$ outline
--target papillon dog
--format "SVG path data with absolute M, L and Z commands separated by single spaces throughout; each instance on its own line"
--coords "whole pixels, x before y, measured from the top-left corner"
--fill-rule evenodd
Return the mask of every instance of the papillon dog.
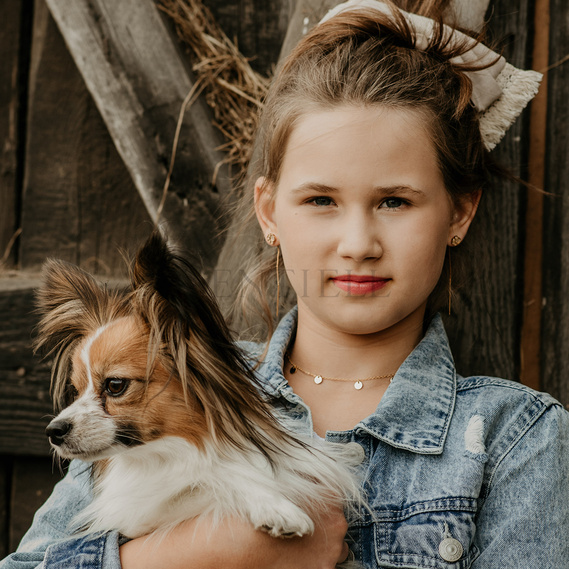
M 116 530 L 130 538 L 170 529 L 182 521 L 207 514 L 218 520 L 225 516 L 239 516 L 273 536 L 300 536 L 311 533 L 318 514 L 331 505 L 346 506 L 361 499 L 355 465 L 362 460 L 350 445 L 332 445 L 298 437 L 280 421 L 249 360 L 232 338 L 209 287 L 197 270 L 169 247 L 156 231 L 139 251 L 131 269 L 131 286 L 111 291 L 79 268 L 57 260 L 47 260 L 37 300 L 41 317 L 36 345 L 53 356 L 52 391 L 58 412 L 45 431 L 58 457 L 92 462 L 93 499 L 75 522 L 83 533 Z

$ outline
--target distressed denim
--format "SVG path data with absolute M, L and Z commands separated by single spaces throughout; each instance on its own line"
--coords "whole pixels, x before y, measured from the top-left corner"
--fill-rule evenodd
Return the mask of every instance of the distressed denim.
M 374 413 L 348 431 L 326 433 L 327 440 L 343 443 L 356 442 L 366 453 L 360 469 L 369 504 L 349 527 L 350 548 L 365 568 L 466 569 L 569 569 L 569 414 L 549 395 L 535 392 L 515 382 L 483 376 L 464 378 L 456 373 L 441 318 L 435 316 L 421 342 L 403 363 Z M 65 531 L 70 518 L 90 499 L 90 479 L 85 464 L 73 462 L 69 472 L 37 514 L 17 553 L 0 562 L 0 569 L 49 568 L 88 568 L 119 569 L 117 532 L 89 538 L 74 538 Z M 295 309 L 282 320 L 273 337 L 258 375 L 294 424 L 296 431 L 310 436 L 313 430 L 310 411 L 289 386 L 282 373 L 283 357 L 296 325 Z M 243 344 L 253 355 L 261 353 L 261 345 Z

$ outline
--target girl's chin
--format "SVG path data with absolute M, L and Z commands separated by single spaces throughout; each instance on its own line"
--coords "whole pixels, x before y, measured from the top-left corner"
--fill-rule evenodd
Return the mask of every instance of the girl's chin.
M 363 296 L 355 297 L 340 295 L 334 297 L 330 296 L 325 303 L 319 306 L 312 304 L 304 299 L 299 299 L 299 310 L 302 314 L 301 319 L 314 318 L 327 328 L 340 332 L 355 335 L 366 335 L 382 333 L 402 325 L 411 324 L 415 319 L 418 327 L 422 328 L 426 302 L 418 302 L 416 308 L 409 313 L 409 302 L 402 303 L 399 307 L 389 295 L 382 297 Z

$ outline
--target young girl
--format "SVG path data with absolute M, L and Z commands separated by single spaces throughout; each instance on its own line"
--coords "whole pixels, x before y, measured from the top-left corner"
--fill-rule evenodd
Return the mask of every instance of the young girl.
M 517 86 L 521 76 L 503 60 L 472 39 L 439 24 L 439 20 L 413 16 L 372 0 L 342 5 L 305 37 L 281 69 L 268 96 L 261 125 L 264 146 L 254 190 L 256 214 L 271 255 L 270 270 L 285 271 L 297 297 L 297 307 L 284 317 L 266 346 L 247 345 L 252 354 L 263 359 L 258 370 L 267 390 L 295 420 L 299 432 L 337 442 L 356 442 L 361 446 L 363 483 L 370 506 L 349 529 L 341 512 L 329 511 L 311 537 L 280 540 L 255 531 L 244 521 L 229 519 L 217 526 L 188 520 L 161 541 L 147 543 L 143 537 L 125 543 L 114 533 L 86 538 L 69 537 L 66 528 L 71 517 L 90 499 L 88 474 L 76 463 L 38 515 L 18 552 L 0 564 L 3 569 L 31 567 L 176 568 L 329 568 L 351 557 L 366 567 L 524 569 L 569 567 L 569 416 L 557 401 L 510 381 L 486 377 L 461 378 L 456 372 L 438 309 L 449 299 L 451 282 L 457 282 L 460 256 L 482 192 L 488 188 L 493 166 L 488 153 L 530 97 L 518 102 Z

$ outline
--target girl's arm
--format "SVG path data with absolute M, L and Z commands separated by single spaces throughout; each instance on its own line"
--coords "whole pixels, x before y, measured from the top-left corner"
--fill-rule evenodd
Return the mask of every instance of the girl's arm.
M 329 513 L 320 520 L 313 535 L 300 538 L 283 539 L 273 538 L 263 532 L 255 530 L 249 523 L 229 518 L 213 525 L 210 519 L 192 520 L 178 526 L 165 537 L 144 537 L 133 540 L 120 547 L 120 557 L 123 569 L 217 569 L 221 567 L 235 569 L 333 569 L 337 563 L 344 561 L 348 555 L 348 548 L 344 540 L 348 526 L 342 512 L 338 510 Z
M 564 569 L 569 568 L 569 539 L 566 532 L 569 527 L 569 414 L 559 405 L 554 405 L 545 411 L 527 431 L 516 440 L 514 434 L 501 459 L 492 470 L 488 495 L 481 509 L 477 522 L 476 543 L 481 552 L 471 569 L 532 569 L 539 568 Z

